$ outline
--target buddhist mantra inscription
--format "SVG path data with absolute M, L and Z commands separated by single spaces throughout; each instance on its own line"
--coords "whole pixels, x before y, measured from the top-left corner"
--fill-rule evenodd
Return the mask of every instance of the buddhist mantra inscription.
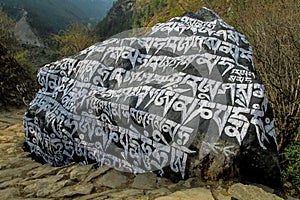
M 174 173 L 180 173 L 184 178 L 188 156 L 198 154 L 200 159 L 214 150 L 227 156 L 235 154 L 233 146 L 219 147 L 218 140 L 227 140 L 240 146 L 249 133 L 255 136 L 261 148 L 267 150 L 269 143 L 276 143 L 273 117 L 267 115 L 269 107 L 264 88 L 254 69 L 251 47 L 244 35 L 237 32 L 220 18 L 209 21 L 203 21 L 190 15 L 176 17 L 165 23 L 158 24 L 140 37 L 114 37 L 85 49 L 77 55 L 44 66 L 38 73 L 38 81 L 40 89 L 24 117 L 26 140 L 31 152 L 54 166 L 66 165 L 74 161 L 83 164 L 95 163 L 112 166 L 121 170 L 137 173 L 156 171 L 163 175 L 165 167 L 169 167 Z M 203 135 L 202 147 L 198 150 L 189 148 L 199 134 Z

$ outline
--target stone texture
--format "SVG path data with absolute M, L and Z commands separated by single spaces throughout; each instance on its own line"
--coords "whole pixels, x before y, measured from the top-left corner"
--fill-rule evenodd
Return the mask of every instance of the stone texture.
M 133 188 L 142 189 L 152 189 L 156 188 L 156 185 L 157 175 L 153 173 L 144 173 L 146 174 L 141 174 L 137 175 L 134 179 L 134 181 L 132 185 Z
M 91 172 L 85 179 L 86 182 L 89 182 L 94 179 L 104 174 L 110 170 L 112 168 L 110 168 L 106 166 L 102 166 L 101 168 L 96 169 L 92 169 Z
M 119 189 L 107 189 L 109 190 L 104 190 L 104 191 L 97 193 L 99 194 L 99 198 L 102 199 L 108 199 L 110 196 L 110 194 L 116 193 L 120 191 Z
M 190 200 L 196 200 L 194 199 L 201 200 L 215 200 L 210 191 L 210 190 L 203 188 L 194 188 L 185 190 L 182 191 L 178 191 L 171 194 L 170 195 L 156 198 L 156 200 L 183 200 L 181 199 Z
M 87 184 L 79 184 L 62 188 L 62 189 L 50 195 L 50 196 L 55 198 L 70 197 L 78 195 L 87 195 L 91 194 L 92 190 L 94 189 L 94 185 L 90 183 L 85 183 Z
M 232 185 L 228 191 L 229 194 L 233 197 L 237 199 L 250 200 L 263 200 L 261 199 L 268 200 L 283 200 L 283 199 L 273 194 L 267 193 L 261 188 L 251 185 L 244 185 L 240 183 L 239 183 Z
M 28 176 L 34 178 L 32 179 L 43 178 L 47 176 L 52 175 L 58 174 L 56 173 L 62 168 L 56 167 L 52 167 L 49 165 L 43 165 L 38 168 L 38 169 L 30 171 L 27 174 Z
M 159 188 L 164 187 L 166 187 L 174 183 L 170 180 L 166 178 L 161 177 L 157 177 L 157 185 Z
M 107 187 L 112 188 L 118 188 L 122 186 L 122 185 L 127 183 L 128 182 L 128 178 L 120 172 L 118 171 L 113 171 L 110 173 L 108 173 L 104 175 L 96 180 L 95 181 L 96 184 Z
M 43 197 L 50 196 L 60 190 L 64 188 L 65 187 L 75 184 L 73 181 L 69 180 L 64 180 L 57 182 L 53 184 L 51 184 L 47 186 L 46 187 L 41 189 L 36 192 L 36 196 L 39 197 Z
M 232 200 L 232 197 L 228 195 L 225 195 L 220 193 L 216 195 L 215 196 L 215 200 Z
M 129 199 L 137 199 L 137 197 L 142 196 L 143 196 L 144 193 L 143 190 L 133 189 L 129 189 L 127 190 L 126 190 L 110 194 L 109 197 L 109 198 L 124 199 L 124 198 Z
M 16 185 L 18 183 L 24 179 L 22 178 L 16 178 L 14 179 L 5 181 L 0 184 L 0 189 L 3 189 L 8 187 L 12 187 Z
M 1 199 L 12 199 L 16 196 L 19 196 L 20 194 L 20 190 L 19 192 L 18 188 L 7 188 L 3 190 L 0 190 L 0 195 Z
M 30 181 L 31 183 L 30 185 L 28 181 L 27 183 L 28 184 L 24 189 L 25 193 L 35 193 L 40 190 L 45 189 L 50 186 L 54 185 L 64 177 L 61 175 L 57 175 L 59 176 L 52 176 L 48 178 L 39 179 L 33 180 L 35 181 Z
M 8 176 L 9 177 L 5 177 L 0 179 L 0 183 L 5 183 L 3 182 L 11 181 L 12 177 Z
M 169 189 L 165 188 L 161 188 L 152 190 L 146 192 L 147 196 L 151 197 L 149 198 L 154 198 L 156 197 L 169 195 L 171 192 Z
M 20 177 L 25 173 L 26 173 L 31 170 L 41 165 L 37 163 L 28 163 L 26 164 L 24 165 L 26 166 L 16 168 L 12 168 L 6 169 L 0 171 L 0 179 L 6 177 L 13 177 L 15 178 Z
M 92 193 L 94 194 L 85 195 L 78 197 L 73 198 L 73 199 L 80 200 L 92 200 L 99 199 L 103 199 L 103 200 L 107 198 L 102 197 L 104 196 L 100 194 L 102 193 Z
M 92 167 L 92 165 L 88 165 L 86 166 L 79 166 L 73 169 L 70 174 L 70 179 L 72 180 L 81 181 L 85 179 L 90 171 Z

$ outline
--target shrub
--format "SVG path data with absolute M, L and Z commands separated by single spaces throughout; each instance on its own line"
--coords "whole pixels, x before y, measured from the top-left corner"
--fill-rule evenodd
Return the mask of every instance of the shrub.
M 85 26 L 81 24 L 72 24 L 67 30 L 63 31 L 62 30 L 60 34 L 53 34 L 52 37 L 53 41 L 56 41 L 59 50 L 58 53 L 62 56 L 71 56 L 69 55 L 75 54 L 91 45 L 96 42 L 96 37 L 92 35 L 90 30 L 88 26 Z
M 284 166 L 282 173 L 284 181 L 284 185 L 286 193 L 292 196 L 300 198 L 300 141 L 295 144 L 297 145 L 291 145 L 287 147 L 284 151 L 285 160 L 286 161 L 281 164 Z
M 300 125 L 300 36 L 300 1 L 287 0 L 285 1 L 265 1 L 262 3 L 257 2 L 250 4 L 246 10 L 239 14 L 239 23 L 238 27 L 243 33 L 247 35 L 250 42 L 253 47 L 256 67 L 266 87 L 267 94 L 274 110 L 274 114 L 276 119 L 277 135 L 279 146 L 281 151 L 290 144 L 295 143 L 298 139 L 297 129 Z

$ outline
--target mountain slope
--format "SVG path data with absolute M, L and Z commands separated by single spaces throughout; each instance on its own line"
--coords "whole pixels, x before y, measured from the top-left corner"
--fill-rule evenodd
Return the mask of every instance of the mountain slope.
M 16 22 L 14 30 L 14 34 L 19 41 L 23 44 L 27 44 L 33 46 L 42 47 L 44 46 L 41 42 L 40 40 L 32 30 L 31 27 L 27 21 L 27 14 L 25 11 L 24 14 L 22 18 L 18 21 Z
M 10 17 L 16 20 L 23 15 L 23 9 L 28 13 L 27 18 L 30 25 L 38 32 L 40 36 L 44 37 L 48 35 L 48 33 L 52 33 L 65 28 L 69 24 L 73 22 L 79 22 L 83 19 L 79 16 L 82 11 L 73 5 L 68 3 L 68 1 L 54 0 L 49 1 L 31 0 L 22 1 L 20 0 L 1 0 L 0 2 L 2 3 L 4 11 L 8 13 Z
M 246 1 L 242 1 L 239 3 L 238 1 L 222 0 L 224 1 L 216 0 L 149 0 L 118 0 L 113 6 L 110 10 L 105 18 L 97 24 L 96 29 L 96 33 L 101 37 L 105 38 L 131 28 L 145 27 L 154 25 L 155 23 L 167 21 L 173 17 L 182 15 L 188 12 L 195 12 L 202 7 L 207 7 L 212 9 L 216 12 L 223 18 L 230 23 L 230 16 L 234 10 L 241 8 L 241 5 L 244 5 Z
M 56 33 L 60 30 L 65 29 L 69 25 L 73 23 L 87 23 L 92 22 L 89 20 L 97 17 L 97 12 L 99 15 L 98 20 L 103 16 L 112 4 L 113 0 L 46 0 L 4 0 L 0 0 L 0 4 L 1 4 L 5 12 L 9 14 L 9 16 L 17 21 L 23 16 L 24 10 L 28 13 L 27 18 L 30 25 L 35 29 L 39 36 L 43 37 L 47 37 L 50 33 Z
M 161 0 L 118 0 L 109 11 L 106 17 L 97 24 L 96 29 L 96 33 L 101 37 L 105 38 L 111 36 L 120 32 L 128 29 L 141 27 L 150 26 L 158 22 L 166 21 L 172 17 L 181 15 L 187 12 L 194 12 L 199 9 L 203 6 L 207 5 L 204 0 L 167 0 L 169 1 Z
M 109 11 L 106 17 L 97 24 L 95 28 L 95 31 L 97 35 L 103 38 L 106 38 L 113 35 L 125 30 L 133 28 L 132 27 L 132 18 L 136 2 L 135 0 L 119 0 L 115 2 L 113 6 Z
M 83 11 L 88 18 L 89 22 L 93 23 L 93 24 L 97 23 L 100 19 L 104 18 L 110 8 L 112 7 L 113 3 L 116 0 L 68 0 L 71 2 Z

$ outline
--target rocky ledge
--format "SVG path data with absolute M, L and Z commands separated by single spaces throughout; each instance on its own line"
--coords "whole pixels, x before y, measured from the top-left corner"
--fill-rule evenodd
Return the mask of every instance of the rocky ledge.
M 193 178 L 175 183 L 165 178 L 158 177 L 154 174 L 150 173 L 142 174 L 136 176 L 132 174 L 118 171 L 114 169 L 106 167 L 95 169 L 92 165 L 80 166 L 76 163 L 63 167 L 52 167 L 49 165 L 43 165 L 32 160 L 22 148 L 24 137 L 22 121 L 22 116 L 25 110 L 12 110 L 8 112 L 0 112 L 0 195 L 1 199 L 78 199 L 82 200 L 93 199 L 145 199 L 149 200 L 154 199 L 160 200 L 179 199 L 228 200 L 236 199 L 241 200 L 279 200 L 283 198 L 275 195 L 272 189 L 259 185 L 246 185 L 232 181 L 228 182 L 220 180 L 217 182 L 202 182 Z

